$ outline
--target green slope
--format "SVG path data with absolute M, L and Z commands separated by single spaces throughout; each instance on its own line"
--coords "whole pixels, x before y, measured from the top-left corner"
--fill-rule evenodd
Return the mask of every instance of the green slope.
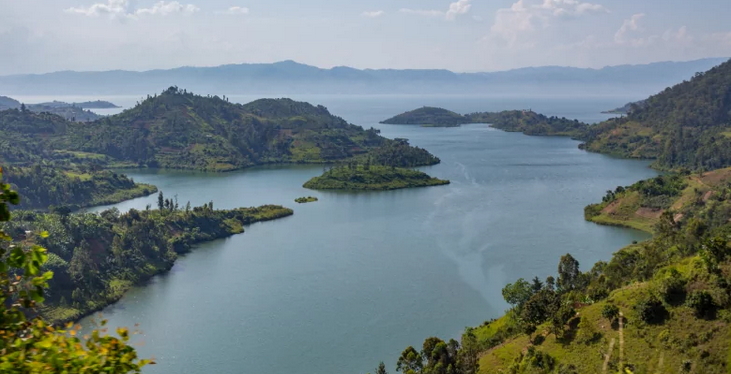
M 304 184 L 305 188 L 320 190 L 369 190 L 378 191 L 408 188 L 433 186 L 449 184 L 449 181 L 437 179 L 417 170 L 382 166 L 354 165 L 336 167 L 327 171 L 321 176 L 313 178 Z
M 442 108 L 430 107 L 424 107 L 401 114 L 383 121 L 381 123 L 385 124 L 408 125 L 436 126 L 441 127 L 452 127 L 464 124 L 471 123 L 470 119 L 465 116 L 459 114 Z

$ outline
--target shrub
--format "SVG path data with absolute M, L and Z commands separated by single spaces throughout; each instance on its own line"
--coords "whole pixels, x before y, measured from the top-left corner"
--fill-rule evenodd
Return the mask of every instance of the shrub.
M 608 303 L 603 306 L 601 313 L 603 318 L 607 319 L 611 322 L 618 318 L 619 314 L 619 309 L 616 305 L 609 303 Z
M 715 311 L 716 307 L 715 303 L 710 293 L 704 290 L 693 292 L 688 298 L 686 305 L 693 309 L 694 309 L 695 315 L 700 318 L 709 316 Z
M 668 315 L 667 311 L 661 302 L 653 294 L 639 299 L 634 306 L 634 308 L 641 320 L 646 323 L 655 324 L 662 323 Z
M 686 281 L 680 273 L 675 269 L 670 269 L 667 271 L 661 272 L 657 277 L 657 281 L 656 286 L 659 294 L 667 303 L 674 303 L 681 302 L 685 295 L 685 289 Z
M 578 326 L 577 341 L 588 345 L 597 341 L 601 336 L 593 322 L 586 317 L 582 317 L 580 322 Z

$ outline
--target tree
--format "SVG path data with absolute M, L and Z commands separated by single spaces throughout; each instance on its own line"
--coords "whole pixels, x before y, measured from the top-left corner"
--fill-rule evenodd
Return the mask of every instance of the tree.
M 561 257 L 558 268 L 558 286 L 561 291 L 566 292 L 578 288 L 581 275 L 579 268 L 579 262 L 569 254 L 567 254 Z
M 539 292 L 543 289 L 544 285 L 538 277 L 536 275 L 532 281 L 531 288 L 534 294 Z
M 461 344 L 462 348 L 460 349 L 459 366 L 463 374 L 477 374 L 479 371 L 479 357 L 480 349 L 478 340 L 472 328 L 468 328 L 466 332 L 462 335 Z
M 158 195 L 158 208 L 161 212 L 164 209 L 165 199 L 162 191 L 160 191 Z
M 402 353 L 397 362 L 397 371 L 403 372 L 404 374 L 419 373 L 423 367 L 423 358 L 411 345 L 402 352 Z
M 506 302 L 514 307 L 521 308 L 525 302 L 529 300 L 533 294 L 533 290 L 531 285 L 526 281 L 522 277 L 514 283 L 506 285 L 502 290 L 502 294 Z
M 548 276 L 546 280 L 545 288 L 548 290 L 553 291 L 555 290 L 555 278 L 552 276 Z
M 0 373 L 23 374 L 47 373 L 112 374 L 139 373 L 142 367 L 151 362 L 138 359 L 135 349 L 128 344 L 130 336 L 129 330 L 122 328 L 117 329 L 118 338 L 105 335 L 96 330 L 82 340 L 77 335 L 79 329 L 72 329 L 71 323 L 63 329 L 49 324 L 37 315 L 36 305 L 44 301 L 43 294 L 53 276 L 52 272 L 41 273 L 42 266 L 48 259 L 47 251 L 35 243 L 35 237 L 31 235 L 20 242 L 14 242 L 12 238 L 0 229 L 0 332 L 0 349 L 3 353 L 0 357 Z M 9 185 L 0 182 L 0 221 L 8 221 L 10 217 L 8 204 L 19 204 L 18 194 L 10 189 Z M 40 238 L 46 238 L 48 233 L 40 233 Z
M 386 370 L 385 365 L 382 361 L 379 365 L 375 372 L 375 374 L 388 374 Z

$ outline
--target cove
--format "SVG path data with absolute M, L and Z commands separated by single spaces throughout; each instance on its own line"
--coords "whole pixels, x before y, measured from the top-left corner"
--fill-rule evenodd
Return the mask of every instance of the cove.
M 408 345 L 419 346 L 426 336 L 457 337 L 464 328 L 501 315 L 506 307 L 499 290 L 519 277 L 555 275 L 559 257 L 569 252 L 581 262 L 583 270 L 633 241 L 648 238 L 646 234 L 626 229 L 598 226 L 583 220 L 583 206 L 601 199 L 606 190 L 657 175 L 646 162 L 616 159 L 579 150 L 571 139 L 532 137 L 495 130 L 486 125 L 470 125 L 457 128 L 431 128 L 379 125 L 375 122 L 414 103 L 383 99 L 323 102 L 334 113 L 364 127 L 377 126 L 385 136 L 406 138 L 442 158 L 442 164 L 421 169 L 433 176 L 453 181 L 449 186 L 383 192 L 351 193 L 309 191 L 300 185 L 322 172 L 323 166 L 282 166 L 264 167 L 223 174 L 150 170 L 126 172 L 138 182 L 155 184 L 168 196 L 197 205 L 213 200 L 215 209 L 278 203 L 296 210 L 293 217 L 249 226 L 245 234 L 202 245 L 176 263 L 171 272 L 129 292 L 120 302 L 103 311 L 111 326 L 139 326 L 143 333 L 135 340 L 142 357 L 154 356 L 159 364 L 145 370 L 150 373 L 311 373 L 326 374 L 370 372 L 382 360 L 392 372 L 398 355 Z M 121 210 L 155 205 L 156 195 L 115 205 Z M 319 202 L 299 205 L 293 199 L 302 196 L 316 196 Z M 572 111 L 593 111 L 579 104 Z

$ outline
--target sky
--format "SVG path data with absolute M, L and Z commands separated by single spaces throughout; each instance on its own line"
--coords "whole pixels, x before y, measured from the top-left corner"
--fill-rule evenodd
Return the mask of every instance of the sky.
M 243 63 L 261 63 L 291 60 L 320 67 L 349 66 L 357 68 L 444 69 L 461 72 L 496 71 L 523 67 L 552 65 L 599 68 L 604 66 L 674 60 L 690 60 L 708 57 L 731 57 L 731 0 L 367 0 L 192 0 L 170 1 L 148 0 L 0 0 L 0 75 L 49 72 L 63 70 L 142 70 Z

